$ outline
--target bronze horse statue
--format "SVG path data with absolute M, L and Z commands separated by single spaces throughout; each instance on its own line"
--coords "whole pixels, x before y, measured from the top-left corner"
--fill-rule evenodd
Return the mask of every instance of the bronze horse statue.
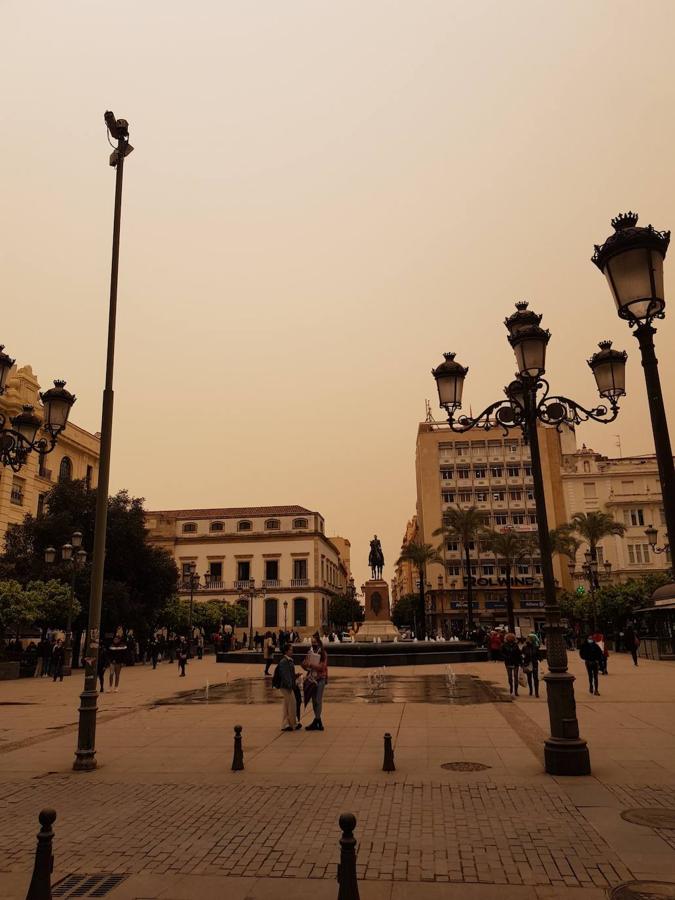
M 371 568 L 372 579 L 381 579 L 384 562 L 384 557 L 380 541 L 376 534 L 370 542 L 369 564 Z

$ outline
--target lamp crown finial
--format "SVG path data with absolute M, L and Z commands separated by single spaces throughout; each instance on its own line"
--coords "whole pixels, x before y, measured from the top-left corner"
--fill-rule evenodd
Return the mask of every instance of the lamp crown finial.
M 66 383 L 66 381 L 62 379 L 55 379 L 54 382 L 54 386 L 59 389 L 61 389 L 65 387 Z
M 611 219 L 611 225 L 617 232 L 627 228 L 631 228 L 636 226 L 639 218 L 638 214 L 632 211 L 626 213 L 622 213 Z
M 612 346 L 612 341 L 610 340 L 604 340 L 600 342 L 599 341 L 598 347 L 599 345 L 600 350 L 610 350 Z
M 445 352 L 444 354 L 443 352 L 444 359 L 449 362 L 453 361 L 456 357 L 456 353 L 454 352 Z
M 522 300 L 515 303 L 516 309 L 519 311 L 526 311 L 529 305 L 529 301 Z

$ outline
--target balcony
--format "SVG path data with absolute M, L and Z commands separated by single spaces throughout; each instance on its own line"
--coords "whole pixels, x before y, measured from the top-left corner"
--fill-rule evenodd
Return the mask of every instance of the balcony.
M 246 580 L 236 580 L 234 583 L 234 590 L 244 591 L 248 590 L 255 585 L 252 580 L 248 579 Z
M 262 584 L 264 589 L 276 589 L 281 587 L 281 581 L 278 579 L 264 579 Z
M 291 588 L 303 588 L 309 586 L 309 578 L 292 578 L 290 582 Z
M 204 590 L 223 590 L 225 586 L 225 582 L 220 578 L 210 576 L 206 576 L 205 579 Z

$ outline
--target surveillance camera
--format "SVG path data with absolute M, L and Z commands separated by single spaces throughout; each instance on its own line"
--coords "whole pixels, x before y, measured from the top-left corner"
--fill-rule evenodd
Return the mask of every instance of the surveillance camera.
M 107 127 L 112 137 L 117 140 L 128 139 L 128 124 L 127 120 L 121 119 L 116 119 L 114 115 L 111 111 L 106 111 L 104 115 L 104 119 Z

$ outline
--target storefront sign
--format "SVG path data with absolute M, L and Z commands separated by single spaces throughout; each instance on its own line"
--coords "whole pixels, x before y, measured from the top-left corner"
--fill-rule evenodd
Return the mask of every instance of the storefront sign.
M 484 587 L 506 587 L 507 580 L 504 576 L 477 577 L 473 576 L 471 582 L 473 586 Z M 511 581 L 511 587 L 530 587 L 542 585 L 542 580 L 531 576 L 512 576 Z M 463 581 L 465 588 L 468 583 L 468 579 L 464 576 Z

